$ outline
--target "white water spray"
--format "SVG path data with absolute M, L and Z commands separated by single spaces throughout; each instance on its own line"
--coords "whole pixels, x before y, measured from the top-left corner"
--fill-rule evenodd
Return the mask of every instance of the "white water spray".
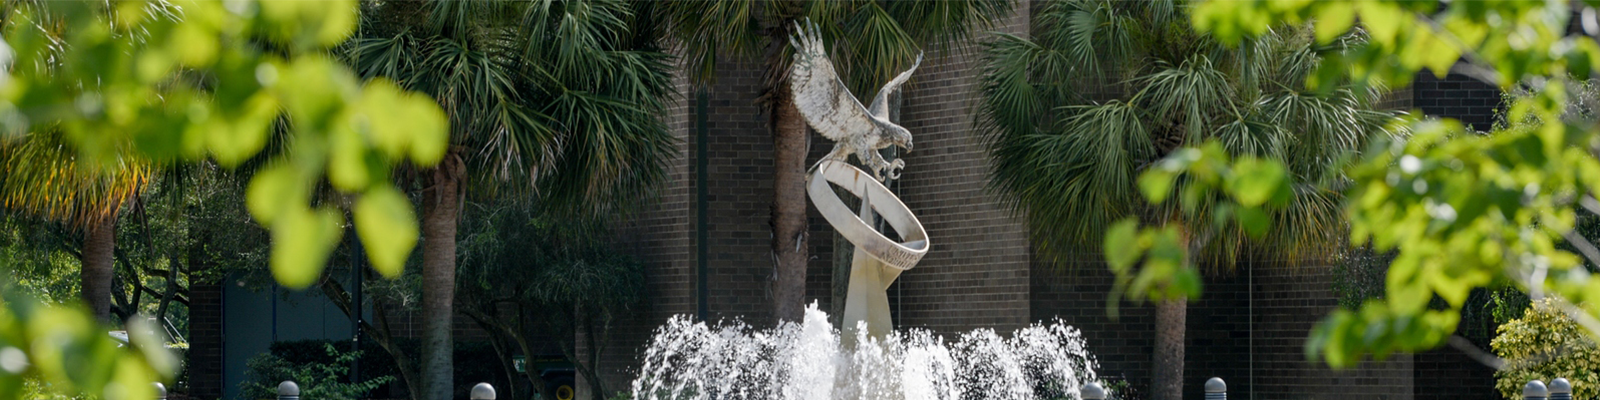
M 1026 326 L 1005 339 L 989 328 L 970 331 L 951 343 L 923 329 L 893 334 L 882 340 L 869 339 L 860 328 L 856 348 L 852 350 L 840 347 L 839 334 L 815 304 L 808 307 L 802 323 L 785 323 L 774 329 L 756 331 L 741 323 L 711 327 L 679 315 L 657 330 L 644 358 L 638 379 L 631 386 L 634 400 L 823 400 L 846 399 L 877 400 L 954 400 L 977 399 L 1023 400 L 1080 399 L 1078 388 L 1097 379 L 1094 369 L 1098 366 L 1077 329 L 1060 324 Z

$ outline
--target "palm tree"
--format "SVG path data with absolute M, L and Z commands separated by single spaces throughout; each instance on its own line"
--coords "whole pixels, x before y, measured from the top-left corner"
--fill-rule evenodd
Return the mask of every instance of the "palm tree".
M 430 94 L 446 112 L 450 121 L 450 149 L 439 167 L 412 173 L 421 188 L 423 237 L 421 257 L 424 314 L 421 399 L 452 398 L 451 335 L 457 254 L 456 245 L 460 206 L 469 189 L 484 195 L 504 191 L 535 196 L 544 206 L 598 215 L 619 209 L 617 199 L 633 199 L 664 177 L 664 165 L 676 145 L 661 117 L 673 92 L 667 55 L 659 51 L 649 33 L 638 28 L 650 4 L 614 0 L 568 1 L 547 0 L 528 2 L 498 1 L 427 2 L 374 1 L 363 4 L 360 30 L 350 47 L 349 61 L 363 77 L 388 77 L 408 89 Z
M 110 323 L 116 225 L 119 210 L 125 202 L 137 196 L 152 174 L 151 164 L 131 157 L 117 157 L 115 162 L 79 162 L 77 150 L 68 147 L 57 132 L 42 132 L 0 140 L 0 194 L 0 208 L 44 218 L 62 223 L 83 235 L 81 250 L 78 254 L 82 266 L 80 295 L 98 320 Z
M 1135 181 L 1142 170 L 1181 147 L 1217 140 L 1233 156 L 1248 155 L 1283 161 L 1297 182 L 1339 183 L 1341 157 L 1360 149 L 1394 114 L 1376 109 L 1377 91 L 1353 90 L 1343 82 L 1325 82 L 1316 91 L 1306 85 L 1321 63 L 1310 30 L 1302 26 L 1283 27 L 1234 49 L 1192 29 L 1186 7 L 1173 1 L 1133 2 L 1105 0 L 1078 0 L 1044 3 L 1033 16 L 1033 38 L 1002 35 L 986 47 L 982 79 L 982 125 L 993 159 L 992 186 L 1029 223 L 1031 235 L 1042 257 L 1064 262 L 1083 249 L 1098 249 L 1108 226 L 1122 218 L 1137 217 L 1146 225 L 1180 226 L 1195 262 L 1214 272 L 1231 270 L 1236 258 L 1271 254 L 1296 259 L 1327 256 L 1345 248 L 1340 195 L 1322 184 L 1297 186 L 1289 205 L 1271 212 L 1271 237 L 1254 241 L 1237 228 L 1213 229 L 1210 199 L 1181 199 L 1154 206 L 1140 197 Z M 1159 400 L 1181 399 L 1185 300 L 1157 301 L 1151 394 Z M 1332 47 L 1346 46 L 1360 37 L 1350 35 L 1336 40 Z
M 873 93 L 882 84 L 910 65 L 922 46 L 930 46 L 965 37 L 1011 13 L 1010 0 L 808 2 L 788 0 L 745 1 L 701 1 L 683 0 L 662 2 L 656 6 L 681 51 L 684 67 L 695 84 L 703 86 L 714 79 L 719 53 L 734 57 L 759 57 L 766 71 L 761 98 L 774 140 L 774 200 L 770 221 L 773 231 L 771 246 L 777 272 L 773 286 L 774 316 L 780 321 L 799 321 L 803 315 L 806 267 L 809 256 L 804 185 L 808 139 L 807 126 L 793 103 L 786 80 L 792 52 L 788 41 L 795 23 L 806 17 L 820 25 L 833 48 L 828 51 L 835 64 L 848 73 L 847 83 L 855 93 Z

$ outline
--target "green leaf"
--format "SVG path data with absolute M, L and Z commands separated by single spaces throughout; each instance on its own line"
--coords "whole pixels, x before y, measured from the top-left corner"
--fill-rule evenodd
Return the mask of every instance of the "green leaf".
M 1285 184 L 1286 172 L 1283 166 L 1276 161 L 1264 160 L 1252 158 L 1246 158 L 1238 160 L 1234 167 L 1234 174 L 1229 177 L 1228 190 L 1239 203 L 1246 207 L 1257 207 L 1274 197 L 1280 186 Z
M 1126 218 L 1112 225 L 1107 231 L 1103 245 L 1108 264 L 1113 271 L 1125 271 L 1142 256 L 1144 250 L 1138 240 L 1138 233 L 1139 225 L 1136 218 Z
M 1348 31 L 1354 22 L 1355 10 L 1352 4 L 1340 2 L 1322 4 L 1318 9 L 1315 22 L 1316 39 L 1318 43 L 1326 43 Z
M 1172 279 L 1172 291 L 1169 295 L 1170 298 L 1186 298 L 1192 300 L 1199 299 L 1202 294 L 1202 281 L 1199 272 L 1195 268 L 1186 266 L 1187 267 L 1180 268 Z
M 206 147 L 219 164 L 225 167 L 234 167 L 258 153 L 264 147 L 270 134 L 270 129 L 278 113 L 279 105 L 273 96 L 266 93 L 258 93 L 248 98 L 240 108 L 236 117 L 230 119 L 225 117 L 213 116 L 204 125 Z
M 448 120 L 436 103 L 427 97 L 405 92 L 386 79 L 375 79 L 366 84 L 360 106 L 364 122 L 368 128 L 373 145 L 389 157 L 398 159 L 409 155 L 414 163 L 421 166 L 431 166 L 441 160 L 449 144 L 448 129 Z
M 418 240 L 419 228 L 409 200 L 391 185 L 382 185 L 368 190 L 355 205 L 353 213 L 357 232 L 366 249 L 367 255 L 375 269 L 383 275 L 390 278 L 398 277 L 403 270 L 405 262 Z
M 360 134 L 352 130 L 344 129 L 334 129 L 329 131 L 330 149 L 329 155 L 328 174 L 329 181 L 339 190 L 347 192 L 358 192 L 366 188 L 369 183 L 370 177 L 367 165 L 367 157 L 366 144 Z
M 328 257 L 337 245 L 342 234 L 339 223 L 342 219 L 336 211 L 328 209 L 311 210 L 298 203 L 292 203 L 300 207 L 289 208 L 279 216 L 279 220 L 272 227 L 272 241 L 270 269 L 275 280 L 285 287 L 292 289 L 304 289 L 312 285 L 320 277 Z
M 303 206 L 307 193 L 299 174 L 290 164 L 279 164 L 267 168 L 259 172 L 252 178 L 246 193 L 246 206 L 255 220 L 264 226 L 271 226 L 283 212 L 282 210 L 291 205 Z
M 1425 67 L 1434 72 L 1436 76 L 1446 75 L 1454 64 L 1461 59 L 1460 51 L 1455 47 L 1431 34 L 1420 34 L 1414 40 L 1425 43 L 1421 47 L 1425 53 L 1422 58 Z M 1429 32 L 1426 30 L 1420 30 L 1417 32 Z
M 354 31 L 357 20 L 355 0 L 330 0 L 313 2 L 299 1 L 261 1 L 257 3 L 268 30 L 281 40 L 307 48 L 338 45 Z
M 402 101 L 398 108 L 406 111 L 407 117 L 404 121 L 408 124 L 412 136 L 410 146 L 410 157 L 415 164 L 422 166 L 431 166 L 438 163 L 446 153 L 449 143 L 448 121 L 442 109 L 429 98 L 409 93 L 401 98 Z
M 1155 204 L 1163 203 L 1169 195 L 1178 173 L 1162 168 L 1152 168 L 1141 174 L 1138 180 L 1138 185 L 1142 194 L 1150 201 Z
M 297 129 L 319 132 L 333 122 L 335 118 L 358 88 L 355 76 L 347 69 L 326 57 L 316 56 L 299 57 L 289 63 L 272 67 L 282 76 L 276 79 L 275 91 L 293 119 Z M 297 2 L 267 2 L 272 3 L 301 3 Z
M 1392 4 L 1372 1 L 1358 3 L 1362 25 L 1367 28 L 1374 43 L 1386 47 L 1393 48 L 1399 32 L 1403 29 L 1408 21 L 1404 12 Z
M 1254 238 L 1261 238 L 1268 232 L 1271 221 L 1270 215 L 1256 207 L 1239 207 L 1236 212 L 1237 221 L 1243 230 L 1249 235 Z

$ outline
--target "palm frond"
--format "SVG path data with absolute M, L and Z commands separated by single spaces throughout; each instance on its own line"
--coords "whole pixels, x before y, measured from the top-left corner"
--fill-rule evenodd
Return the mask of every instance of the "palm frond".
M 760 3 L 753 1 L 722 1 L 668 0 L 656 5 L 667 20 L 666 24 L 676 40 L 684 68 L 693 82 L 699 86 L 714 80 L 719 51 L 725 59 L 734 59 L 739 56 L 754 54 L 765 45 L 759 32 L 760 14 Z
M 1112 102 L 1103 105 L 1070 107 L 1062 112 L 1067 115 L 1059 123 L 1059 129 L 1035 133 L 1004 134 L 991 144 L 996 164 L 991 185 L 1013 195 L 1005 197 L 1011 207 L 1027 217 L 1033 230 L 1042 236 L 1079 243 L 1098 243 L 1099 237 L 1110 224 L 1121 218 L 1135 214 L 1143 202 L 1135 189 L 1138 160 L 1149 159 L 1154 150 L 1146 130 L 1144 113 L 1131 103 Z
M 117 210 L 128 200 L 136 197 L 153 176 L 154 168 L 150 162 L 129 156 L 120 156 L 110 163 L 86 163 L 79 160 L 78 151 L 70 147 L 54 132 L 32 133 L 0 142 L 0 165 L 6 165 L 4 173 L 0 173 L 0 207 L 20 213 L 29 214 L 79 227 L 92 226 L 117 215 Z
M 1389 131 L 1395 113 L 1374 108 L 1381 92 L 1353 90 L 1336 81 L 1326 94 L 1307 91 L 1304 81 L 1323 63 L 1309 30 L 1299 26 L 1275 26 L 1267 34 L 1240 47 L 1225 46 L 1188 26 L 1187 6 L 1170 1 L 1136 2 L 1101 0 L 1068 0 L 1043 3 L 1034 9 L 1032 38 L 997 34 L 984 48 L 979 127 L 992 155 L 992 186 L 1028 223 L 1036 245 L 1046 257 L 1070 255 L 1079 250 L 1096 250 L 1109 223 L 1125 217 L 1137 217 L 1149 224 L 1180 224 L 1194 237 L 1198 260 L 1218 269 L 1228 269 L 1239 256 L 1272 254 L 1299 258 L 1326 255 L 1343 248 L 1342 198 L 1324 185 L 1341 183 L 1343 164 L 1375 138 L 1403 134 Z M 1273 221 L 1270 238 L 1254 239 L 1236 226 L 1217 228 L 1212 219 L 1230 218 L 1217 198 L 1185 198 L 1155 206 L 1145 204 L 1135 187 L 1141 169 L 1182 145 L 1218 140 L 1231 155 L 1261 157 L 1285 162 L 1299 185 L 1289 204 L 1267 210 Z M 1180 193 L 1190 183 L 1180 176 L 1173 190 Z M 1343 40 L 1361 41 L 1359 34 Z
M 643 197 L 664 176 L 663 167 L 674 153 L 676 142 L 661 119 L 675 93 L 666 56 L 629 30 L 654 24 L 636 19 L 638 4 L 616 0 L 557 1 L 545 0 L 530 2 L 496 1 L 442 2 L 420 9 L 397 6 L 372 10 L 362 18 L 414 25 L 375 31 L 357 38 L 349 58 L 363 77 L 387 77 L 410 89 L 430 94 L 450 117 L 452 146 L 463 150 L 476 183 L 488 185 L 512 181 L 511 192 L 533 195 L 548 204 L 541 207 L 599 214 Z

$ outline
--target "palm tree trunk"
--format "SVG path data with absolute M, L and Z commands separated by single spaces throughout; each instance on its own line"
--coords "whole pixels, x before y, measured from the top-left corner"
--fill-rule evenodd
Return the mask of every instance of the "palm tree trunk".
M 377 329 L 367 329 L 368 334 L 388 353 L 394 361 L 408 395 L 407 400 L 421 400 L 421 385 L 416 366 L 412 362 L 412 358 L 407 356 L 399 346 L 393 342 L 392 329 L 387 318 L 387 314 L 381 304 L 375 303 L 373 307 L 373 315 L 377 323 Z M 372 326 L 364 326 L 365 329 Z
M 421 370 L 423 391 L 418 400 L 448 400 L 453 398 L 452 327 L 456 264 L 456 236 L 461 198 L 461 172 L 464 168 L 454 156 L 449 156 L 433 173 L 432 186 L 423 196 L 422 290 L 423 294 L 421 312 L 423 317 Z
M 776 320 L 799 322 L 804 314 L 806 272 L 809 250 L 807 234 L 805 179 L 808 136 L 807 126 L 793 102 L 786 85 L 781 85 L 773 118 L 774 160 L 774 197 L 771 218 L 773 231 L 772 244 L 776 267 L 776 278 L 772 285 Z
M 587 365 L 578 362 L 578 367 L 591 387 L 592 399 L 607 399 L 603 380 L 598 371 L 602 347 L 604 339 L 596 333 L 594 317 L 586 314 L 582 319 L 583 331 L 587 349 Z
M 1156 337 L 1153 355 L 1152 382 L 1151 396 L 1153 400 L 1181 400 L 1184 364 L 1187 299 L 1180 298 L 1155 303 L 1155 325 Z
M 81 259 L 82 269 L 80 294 L 97 319 L 102 322 L 110 322 L 111 300 L 111 289 L 114 272 L 114 259 L 116 216 L 114 214 L 89 225 L 86 231 Z

